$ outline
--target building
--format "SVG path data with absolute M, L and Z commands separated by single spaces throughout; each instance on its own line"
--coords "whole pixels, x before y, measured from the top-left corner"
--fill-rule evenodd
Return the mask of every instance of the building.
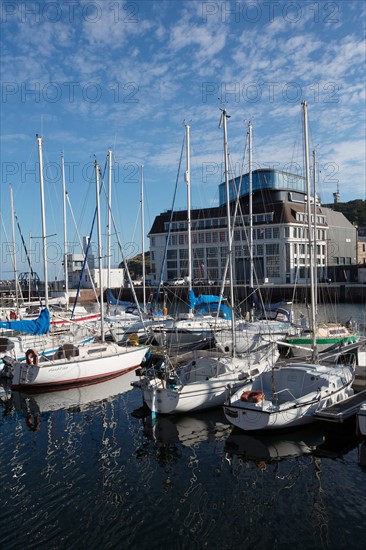
M 252 173 L 252 197 L 253 259 L 255 282 L 267 282 L 275 284 L 309 283 L 310 252 L 313 247 L 309 243 L 307 203 L 305 180 L 302 176 L 273 169 L 257 169 Z M 220 281 L 224 276 L 229 251 L 227 225 L 226 184 L 219 185 L 219 207 L 191 210 L 192 260 L 192 278 L 200 277 Z M 149 233 L 150 246 L 151 278 L 158 282 L 160 273 L 162 280 L 188 275 L 188 222 L 187 211 L 167 212 L 157 215 Z M 356 262 L 356 229 L 341 213 L 322 207 L 318 199 L 311 197 L 311 220 L 316 233 L 316 262 L 318 278 L 327 280 L 329 267 L 341 265 L 346 268 Z M 249 198 L 249 175 L 245 174 L 242 178 L 231 179 L 229 188 L 231 220 L 233 231 L 233 270 L 236 283 L 248 284 L 250 272 L 250 254 L 249 235 L 250 221 Z M 235 199 L 240 184 L 239 207 L 234 221 Z M 167 234 L 170 240 L 166 249 Z
M 89 246 L 87 261 L 84 267 L 85 258 L 88 242 L 88 238 L 84 236 L 83 243 L 84 253 L 74 254 L 67 254 L 68 287 L 72 289 L 78 288 L 80 283 L 80 288 L 85 289 L 99 288 L 100 282 L 99 269 L 95 267 L 95 256 L 93 255 L 91 246 Z M 124 268 L 110 268 L 108 278 L 108 269 L 102 269 L 102 287 L 107 289 L 108 283 L 111 288 L 119 288 L 123 287 L 124 277 Z

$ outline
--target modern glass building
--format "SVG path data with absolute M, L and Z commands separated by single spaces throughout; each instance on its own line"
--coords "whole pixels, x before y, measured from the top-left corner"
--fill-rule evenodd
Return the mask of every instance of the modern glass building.
M 315 248 L 316 263 L 319 279 L 326 278 L 328 266 L 339 265 L 348 266 L 356 262 L 356 228 L 340 213 L 321 206 L 320 202 L 312 198 L 311 241 L 309 235 L 305 179 L 301 176 L 272 169 L 259 169 L 252 172 L 252 213 L 249 212 L 249 173 L 242 176 L 239 206 L 234 220 L 235 204 L 234 198 L 239 184 L 239 177 L 230 181 L 230 194 L 231 226 L 233 230 L 232 255 L 235 281 L 239 284 L 248 284 L 250 279 L 250 266 L 253 265 L 255 282 L 276 284 L 309 283 L 310 255 Z M 227 227 L 226 187 L 224 183 L 219 186 L 220 195 L 219 206 L 212 208 L 191 210 L 191 227 L 192 277 L 220 281 L 224 278 L 229 250 L 229 241 Z M 150 242 L 150 278 L 155 281 L 183 277 L 188 274 L 188 220 L 187 211 L 167 211 L 156 217 L 149 234 Z M 252 217 L 252 232 L 248 231 Z
M 302 193 L 306 193 L 306 182 L 303 176 L 286 172 L 273 169 L 259 169 L 252 172 L 252 191 L 255 192 L 263 190 L 279 190 L 298 191 Z M 230 180 L 229 185 L 230 201 L 236 200 L 239 191 L 239 196 L 242 197 L 249 195 L 249 173 L 248 173 Z M 219 185 L 219 202 L 221 206 L 227 203 L 226 195 L 226 186 L 225 182 Z

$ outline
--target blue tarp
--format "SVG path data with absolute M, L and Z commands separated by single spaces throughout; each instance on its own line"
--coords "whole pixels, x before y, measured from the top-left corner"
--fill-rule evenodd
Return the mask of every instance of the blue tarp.
M 121 301 L 115 298 L 113 293 L 111 289 L 107 289 L 106 294 L 108 303 L 111 305 L 126 307 L 131 305 L 131 302 L 123 301 Z
M 232 314 L 230 307 L 226 304 L 222 303 L 223 299 L 218 296 L 206 295 L 201 295 L 196 297 L 193 290 L 188 291 L 189 308 L 192 309 L 199 308 L 196 312 L 197 314 L 212 313 L 217 313 L 219 310 L 219 317 L 227 319 L 231 319 Z M 221 299 L 221 303 L 219 306 L 220 301 Z
M 0 328 L 18 331 L 19 332 L 37 335 L 38 334 L 44 334 L 48 332 L 50 328 L 50 315 L 49 310 L 45 307 L 40 313 L 39 317 L 34 320 L 21 320 L 4 322 L 0 322 Z

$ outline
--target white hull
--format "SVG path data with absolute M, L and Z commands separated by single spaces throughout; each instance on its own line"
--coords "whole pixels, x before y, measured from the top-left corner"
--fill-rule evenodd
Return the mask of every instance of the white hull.
M 247 390 L 261 393 L 265 397 L 257 402 L 251 402 L 243 399 L 243 389 L 238 390 L 224 406 L 224 413 L 228 421 L 235 426 L 245 431 L 278 429 L 298 426 L 310 423 L 315 420 L 314 413 L 328 406 L 346 399 L 354 393 L 351 388 L 354 378 L 354 369 L 350 366 L 325 367 L 320 365 L 302 364 L 293 363 L 270 372 L 265 372 L 254 381 Z
M 2 355 L 8 355 L 19 361 L 24 361 L 26 352 L 29 349 L 36 349 L 38 353 L 48 357 L 52 356 L 58 351 L 60 347 L 66 343 L 88 343 L 94 340 L 94 336 L 83 336 L 83 331 L 79 331 L 81 334 L 74 334 L 67 332 L 58 332 L 54 334 L 49 333 L 41 335 L 21 334 L 18 336 L 1 337 L 0 347 Z M 0 370 L 4 365 L 2 359 L 0 359 Z
M 357 414 L 358 426 L 359 431 L 362 436 L 366 437 L 366 403 L 362 404 Z
M 36 414 L 77 407 L 81 410 L 91 404 L 110 399 L 118 395 L 131 390 L 131 382 L 137 378 L 133 370 L 128 373 L 113 378 L 103 382 L 80 386 L 74 386 L 71 388 L 55 391 L 46 391 L 42 393 L 28 392 L 28 393 L 17 391 L 12 392 L 13 402 L 16 410 L 26 413 Z
M 212 339 L 216 331 L 219 331 L 230 326 L 230 321 L 219 319 L 209 316 L 199 316 L 189 319 L 175 321 L 173 326 L 162 330 L 153 330 L 154 335 L 159 345 L 168 347 L 183 345 L 192 343 L 193 344 Z
M 269 320 L 270 321 L 260 320 L 261 321 L 247 322 L 240 321 L 235 328 L 235 337 L 236 353 L 245 353 L 251 350 L 255 344 L 257 339 L 261 337 L 267 341 L 278 341 L 287 337 L 289 333 L 295 331 L 289 323 Z M 223 351 L 228 352 L 232 350 L 232 335 L 231 330 L 222 330 L 215 335 L 215 340 L 217 347 Z
M 144 379 L 141 385 L 145 402 L 152 412 L 162 414 L 172 414 L 194 412 L 222 406 L 227 398 L 237 387 L 242 386 L 246 379 L 248 384 L 252 379 L 271 366 L 278 356 L 272 346 L 268 346 L 265 351 L 255 353 L 249 358 L 221 356 L 215 353 L 207 354 L 192 361 L 180 369 L 175 376 L 162 378 L 158 376 Z
M 18 362 L 14 366 L 14 372 L 12 382 L 12 389 L 37 388 L 49 388 L 63 385 L 65 386 L 85 382 L 105 379 L 122 374 L 138 367 L 141 363 L 149 348 L 145 346 L 139 347 L 121 347 L 111 342 L 95 342 L 78 346 L 79 356 L 59 359 L 40 361 L 39 366 Z

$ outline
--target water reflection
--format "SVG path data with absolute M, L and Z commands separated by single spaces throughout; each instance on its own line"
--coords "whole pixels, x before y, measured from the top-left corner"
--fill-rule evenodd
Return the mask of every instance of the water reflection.
M 0 395 L 2 406 L 0 449 L 0 476 L 6 501 L 0 520 L 3 546 L 10 549 L 28 547 L 31 534 L 33 545 L 41 548 L 120 548 L 122 539 L 126 548 L 239 548 L 277 548 L 321 549 L 349 547 L 338 543 L 341 530 L 347 530 L 352 548 L 361 548 L 357 543 L 364 540 L 364 485 L 366 469 L 366 447 L 356 439 L 352 426 L 347 437 L 338 430 L 333 434 L 317 424 L 290 432 L 247 434 L 234 432 L 220 410 L 191 415 L 152 418 L 150 414 L 137 417 L 132 414 L 142 403 L 140 391 L 128 384 L 137 377 L 124 375 L 119 379 L 71 391 L 15 396 L 5 389 Z M 27 413 L 40 416 L 40 428 L 33 432 L 26 423 Z
M 5 382 L 3 385 L 1 404 L 4 410 L 4 416 L 13 414 L 15 412 L 23 414 L 25 417 L 27 427 L 32 431 L 37 431 L 40 427 L 42 414 L 58 411 L 63 409 L 72 412 L 86 412 L 102 402 L 112 401 L 119 395 L 131 390 L 131 382 L 136 379 L 133 371 L 103 382 L 83 385 L 76 387 L 75 386 L 54 391 L 32 392 L 11 391 Z
M 226 441 L 225 450 L 230 455 L 238 455 L 245 460 L 260 461 L 260 467 L 264 467 L 265 463 L 309 454 L 315 451 L 317 447 L 323 443 L 325 439 L 325 435 L 323 430 L 317 426 L 307 426 L 300 429 L 289 431 L 280 431 L 262 432 L 255 435 L 245 433 L 234 429 Z
M 224 440 L 231 431 L 231 427 L 227 422 L 221 409 L 195 415 L 157 416 L 154 420 L 151 415 L 147 416 L 144 422 L 144 434 L 155 441 L 161 443 L 179 443 L 185 446 L 189 447 L 200 444 L 205 441 Z

